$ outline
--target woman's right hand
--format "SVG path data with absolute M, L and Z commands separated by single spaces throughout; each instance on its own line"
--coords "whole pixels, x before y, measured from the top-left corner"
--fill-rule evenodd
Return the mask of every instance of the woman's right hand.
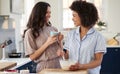
M 64 54 L 65 54 L 63 50 L 59 49 L 57 51 L 57 55 L 60 56 L 64 56 Z
M 58 49 L 57 51 L 57 55 L 61 57 L 64 57 L 64 59 L 69 59 L 69 55 L 68 52 L 69 54 L 68 50 L 64 50 Z
M 56 42 L 57 42 L 57 36 L 52 36 L 48 37 L 48 38 L 46 42 L 49 46 L 50 45 Z

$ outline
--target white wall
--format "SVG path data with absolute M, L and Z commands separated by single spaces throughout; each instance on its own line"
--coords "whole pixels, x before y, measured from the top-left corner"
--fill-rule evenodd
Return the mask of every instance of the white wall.
M 108 27 L 108 31 L 111 32 L 120 32 L 120 3 L 119 5 L 120 1 L 120 0 L 103 0 L 104 12 L 105 14 L 104 19 L 106 20 Z
M 103 12 L 104 10 L 103 14 L 104 12 L 103 20 L 106 22 L 107 26 L 107 30 L 106 31 L 102 31 L 100 32 L 104 35 L 102 36 L 106 36 L 104 37 L 108 40 L 112 38 L 118 33 L 120 33 L 120 24 L 119 26 L 120 22 L 120 19 L 119 21 L 120 17 L 120 4 L 119 6 L 120 0 L 103 0 Z
M 62 29 L 62 24 L 63 26 L 62 19 L 63 21 L 62 12 L 62 0 L 35 0 L 35 4 L 36 3 L 39 1 L 43 1 L 48 2 L 51 6 L 51 19 L 50 19 L 52 24 L 60 30 Z
M 16 46 L 17 52 L 22 52 L 23 50 L 19 48 L 21 48 L 20 45 L 21 40 L 22 42 L 22 37 L 23 31 L 22 27 L 26 27 L 27 22 L 32 9 L 34 2 L 34 0 L 28 1 L 30 0 L 24 0 L 24 13 L 22 14 L 13 14 L 15 13 L 11 14 L 13 13 L 10 14 L 10 18 L 13 18 L 15 21 L 16 26 L 15 33 Z

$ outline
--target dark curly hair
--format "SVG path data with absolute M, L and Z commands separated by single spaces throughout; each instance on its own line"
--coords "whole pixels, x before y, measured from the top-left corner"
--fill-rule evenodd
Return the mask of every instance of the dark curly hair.
M 82 24 L 81 25 L 85 27 L 89 27 L 89 28 L 94 26 L 98 19 L 98 12 L 95 6 L 94 5 L 94 4 L 84 1 L 78 0 L 80 1 L 74 1 L 70 7 L 70 9 L 78 13 L 79 17 L 81 18 L 81 22 Z
M 31 29 L 33 37 L 36 38 L 39 36 L 39 32 L 42 31 L 44 25 L 45 25 L 49 26 L 50 22 L 48 24 L 46 21 L 46 17 L 45 17 L 47 12 L 47 8 L 50 7 L 50 4 L 49 4 L 45 2 L 39 2 L 33 7 L 28 23 L 27 24 L 27 28 L 24 32 L 23 39 L 25 35 L 25 32 L 29 29 Z

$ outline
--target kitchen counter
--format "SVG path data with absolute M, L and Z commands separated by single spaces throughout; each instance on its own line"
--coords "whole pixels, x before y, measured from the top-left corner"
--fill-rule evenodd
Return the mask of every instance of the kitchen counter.
M 87 70 L 83 70 L 73 71 L 67 71 L 60 69 L 45 69 L 43 70 L 39 73 L 37 74 L 88 74 Z
M 1 63 L 1 61 L 8 62 L 16 62 L 17 64 L 17 65 L 9 69 L 15 69 L 31 61 L 29 58 L 5 58 L 4 60 L 0 60 Z
M 16 62 L 12 62 L 0 61 L 0 71 L 3 71 L 8 69 L 17 65 L 17 63 Z
M 120 47 L 120 45 L 107 45 L 107 47 Z

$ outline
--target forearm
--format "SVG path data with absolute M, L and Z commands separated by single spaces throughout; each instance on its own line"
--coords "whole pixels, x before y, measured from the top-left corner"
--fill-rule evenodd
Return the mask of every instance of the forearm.
M 91 69 L 96 67 L 100 65 L 101 63 L 101 61 L 99 60 L 95 60 L 97 61 L 93 61 L 87 64 L 80 64 L 79 67 L 81 69 Z
M 40 55 L 41 57 L 41 55 L 45 50 L 48 46 L 47 42 L 46 44 L 45 42 L 41 47 L 32 54 L 30 55 L 30 59 L 33 60 L 37 59 Z
M 105 53 L 100 52 L 100 53 L 95 54 L 95 59 L 89 63 L 87 64 L 80 64 L 80 69 L 89 69 L 94 68 L 100 65 L 102 61 L 103 55 Z

